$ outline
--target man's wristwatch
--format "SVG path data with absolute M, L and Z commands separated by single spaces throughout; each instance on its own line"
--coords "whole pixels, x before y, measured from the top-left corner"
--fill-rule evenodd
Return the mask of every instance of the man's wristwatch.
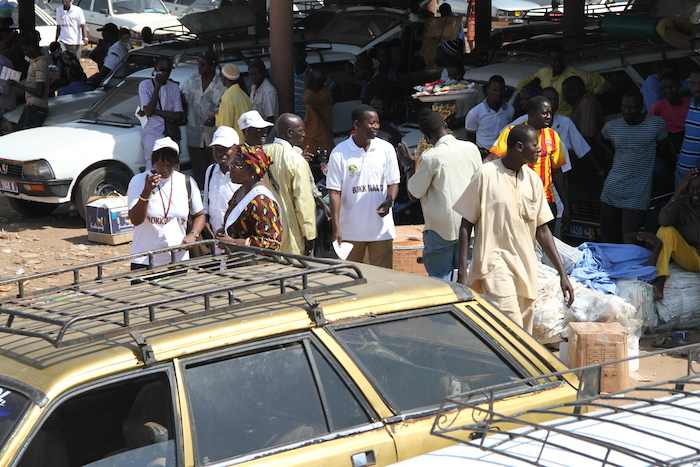
M 189 233 L 192 234 L 195 238 L 199 238 L 200 237 L 200 233 L 193 231 Z
M 385 199 L 390 201 L 390 206 L 388 207 L 394 207 L 395 203 L 394 199 L 391 198 L 387 198 Z

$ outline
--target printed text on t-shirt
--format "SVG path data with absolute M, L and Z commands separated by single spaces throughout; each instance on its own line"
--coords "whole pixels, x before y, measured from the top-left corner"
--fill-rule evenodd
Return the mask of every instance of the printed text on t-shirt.
M 358 193 L 369 192 L 380 192 L 384 189 L 382 185 L 363 185 L 361 186 L 356 186 L 351 189 L 354 194 Z

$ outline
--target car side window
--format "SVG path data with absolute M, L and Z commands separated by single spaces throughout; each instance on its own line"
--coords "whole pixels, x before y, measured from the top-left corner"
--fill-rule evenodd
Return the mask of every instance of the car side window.
M 58 405 L 36 433 L 21 458 L 18 467 L 49 465 L 56 467 L 74 466 L 106 467 L 132 465 L 175 465 L 176 452 L 175 445 L 173 407 L 170 385 L 165 374 L 156 374 L 110 384 L 76 394 Z
M 108 14 L 108 0 L 94 0 L 93 9 L 94 11 L 100 13 L 98 12 L 107 11 Z
M 79 3 L 80 8 L 84 10 L 91 11 L 95 11 L 93 7 L 94 2 L 92 1 L 94 0 L 84 0 Z
M 426 315 L 391 319 L 376 323 L 336 329 L 333 333 L 356 361 L 366 370 L 369 378 L 387 401 L 400 413 L 439 405 L 445 397 L 462 392 L 516 380 L 521 378 L 505 360 L 505 350 L 493 344 L 500 351 L 495 351 L 488 346 L 461 321 L 448 311 Z
M 324 357 L 306 341 L 281 345 L 241 355 L 235 355 L 215 361 L 189 365 L 185 371 L 187 388 L 194 432 L 196 461 L 200 466 L 238 456 L 314 438 L 341 429 L 370 422 L 370 418 L 340 376 Z

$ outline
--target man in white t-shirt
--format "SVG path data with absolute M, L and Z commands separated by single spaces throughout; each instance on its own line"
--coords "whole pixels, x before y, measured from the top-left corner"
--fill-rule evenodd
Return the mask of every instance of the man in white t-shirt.
M 354 245 L 347 259 L 351 261 L 362 262 L 367 249 L 369 263 L 376 266 L 392 268 L 393 258 L 393 240 L 395 232 L 391 209 L 398 194 L 398 184 L 401 179 L 395 150 L 391 144 L 376 137 L 380 125 L 378 115 L 374 109 L 367 105 L 360 105 L 353 110 L 351 118 L 353 122 L 354 134 L 336 146 L 331 153 L 328 167 L 327 184 L 330 196 L 331 215 L 333 227 L 333 239 L 340 244 L 345 240 Z
M 56 9 L 56 23 L 57 23 L 55 40 L 62 43 L 66 49 L 74 53 L 80 59 L 81 47 L 88 44 L 88 31 L 83 11 L 80 7 L 71 4 L 71 0 L 62 0 L 63 8 L 60 7 Z
M 504 101 L 504 97 L 506 88 L 504 79 L 499 75 L 495 75 L 490 78 L 486 88 L 486 99 L 472 108 L 468 113 L 465 119 L 465 127 L 467 134 L 467 140 L 477 145 L 477 147 L 488 150 L 498 138 L 502 129 L 510 123 L 513 118 L 514 112 L 514 107 Z
M 230 200 L 241 185 L 233 182 L 229 176 L 228 167 L 231 157 L 235 154 L 239 142 L 238 134 L 232 127 L 220 126 L 213 135 L 211 145 L 215 162 L 206 169 L 204 184 L 204 211 L 206 218 L 205 228 L 212 239 L 216 232 L 224 227 L 224 216 Z

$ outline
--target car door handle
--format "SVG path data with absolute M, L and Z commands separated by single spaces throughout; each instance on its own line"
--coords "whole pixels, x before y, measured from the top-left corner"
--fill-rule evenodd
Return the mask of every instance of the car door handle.
M 373 450 L 362 452 L 351 455 L 352 467 L 362 467 L 376 465 L 376 458 Z

